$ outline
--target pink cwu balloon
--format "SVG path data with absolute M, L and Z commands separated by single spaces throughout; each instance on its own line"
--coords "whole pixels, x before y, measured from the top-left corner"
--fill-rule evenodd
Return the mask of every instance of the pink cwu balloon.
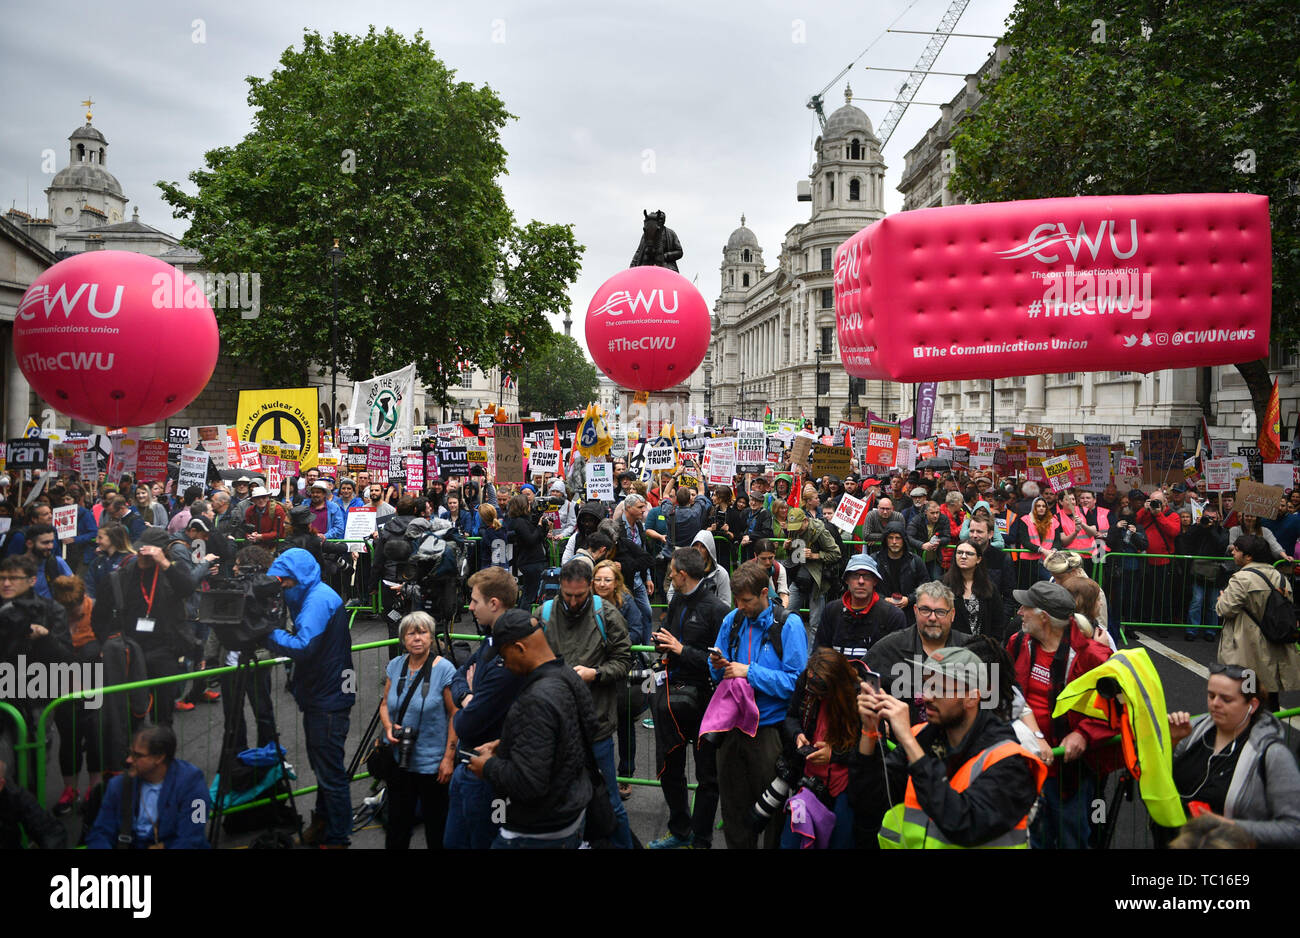
M 688 379 L 704 359 L 710 338 L 710 316 L 706 301 L 690 281 L 672 270 L 650 266 L 628 268 L 608 279 L 597 291 L 588 308 L 585 327 L 587 347 L 595 363 L 604 374 L 624 388 L 651 392 L 668 389 Z
M 14 350 L 20 369 L 38 395 L 62 414 L 99 426 L 139 426 L 165 419 L 190 404 L 206 386 L 214 370 L 220 346 L 216 319 L 202 289 L 191 278 L 159 259 L 126 251 L 94 251 L 63 260 L 41 275 L 23 295 L 14 324 Z

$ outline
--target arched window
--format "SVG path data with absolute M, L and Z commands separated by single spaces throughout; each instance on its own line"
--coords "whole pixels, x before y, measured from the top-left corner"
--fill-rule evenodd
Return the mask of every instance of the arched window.
M 854 138 L 851 142 L 849 149 L 849 158 L 853 160 L 857 160 L 862 158 L 862 148 L 858 139 Z
M 833 175 L 827 175 L 828 193 L 828 202 L 834 202 L 835 198 L 835 184 Z
M 85 148 L 84 144 L 78 143 L 77 148 L 78 162 L 85 162 Z
M 98 161 L 101 166 L 105 160 L 105 152 L 104 148 L 99 148 L 99 154 Z
M 728 281 L 729 285 L 734 287 L 735 281 L 734 271 L 730 271 L 728 274 Z
M 744 273 L 742 276 L 742 286 L 747 287 L 750 285 L 750 277 L 749 273 Z
M 752 261 L 752 255 L 749 249 L 744 249 L 742 252 L 741 258 L 743 262 L 748 263 Z
M 855 178 L 850 181 L 849 188 L 849 193 L 848 197 L 850 201 L 860 201 L 860 181 Z

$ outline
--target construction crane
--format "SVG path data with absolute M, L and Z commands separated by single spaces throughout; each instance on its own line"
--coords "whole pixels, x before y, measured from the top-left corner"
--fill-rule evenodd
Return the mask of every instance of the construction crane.
M 885 146 L 919 89 L 921 84 L 945 45 L 950 34 L 969 4 L 970 0 L 951 0 L 948 8 L 917 62 L 899 87 L 893 105 L 878 127 L 881 150 Z M 876 38 L 864 51 L 839 73 L 818 94 L 812 95 L 806 106 L 816 112 L 823 131 L 827 123 L 823 108 L 823 95 L 853 68 L 880 37 Z M 916 4 L 914 0 L 893 23 L 891 27 Z

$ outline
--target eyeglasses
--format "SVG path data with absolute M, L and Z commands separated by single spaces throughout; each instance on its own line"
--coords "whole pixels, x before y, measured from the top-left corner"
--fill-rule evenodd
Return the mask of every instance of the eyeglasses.
M 0 574 L 0 582 L 22 582 L 31 579 L 35 579 L 35 577 L 30 577 L 22 575 L 4 575 Z
M 950 609 L 940 609 L 918 606 L 916 610 L 917 617 L 930 618 L 941 618 L 950 615 L 953 611 Z
M 955 556 L 960 557 L 972 558 L 978 556 L 977 552 L 971 551 L 963 551 L 959 550 L 955 552 Z
M 846 574 L 846 579 L 851 580 L 865 579 L 873 576 L 867 571 L 854 571 Z
M 150 757 L 150 753 L 146 752 L 139 752 L 132 749 L 128 753 L 128 757 L 132 759 L 141 759 Z

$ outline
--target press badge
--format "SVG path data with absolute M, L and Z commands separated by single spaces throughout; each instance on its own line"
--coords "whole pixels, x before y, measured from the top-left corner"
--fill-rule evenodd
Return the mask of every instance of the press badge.
M 665 683 L 667 676 L 667 670 L 661 670 L 655 673 L 655 685 L 662 685 Z
M 155 622 L 152 618 L 142 617 L 137 619 L 137 633 L 150 633 L 154 632 Z

